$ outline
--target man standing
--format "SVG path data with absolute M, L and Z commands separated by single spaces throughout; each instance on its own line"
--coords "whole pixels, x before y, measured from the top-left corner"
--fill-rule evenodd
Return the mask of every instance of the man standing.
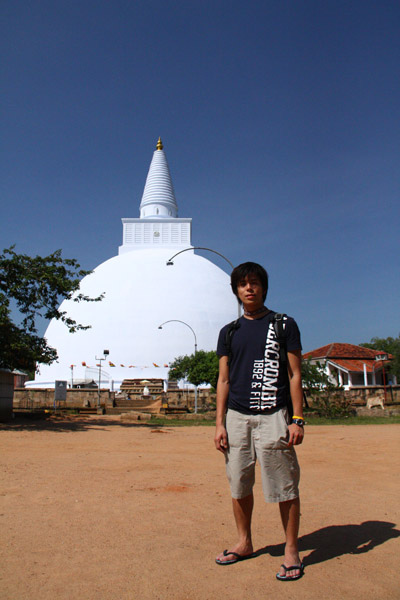
M 294 447 L 302 442 L 304 433 L 303 426 L 301 372 L 301 347 L 300 334 L 296 323 L 291 317 L 285 317 L 283 324 L 287 355 L 287 362 L 281 359 L 274 324 L 275 313 L 264 305 L 268 289 L 268 275 L 264 268 L 256 263 L 248 262 L 235 267 L 231 275 L 231 287 L 244 309 L 244 315 L 238 320 L 235 330 L 228 324 L 220 331 L 217 350 L 219 358 L 219 377 L 217 387 L 217 410 L 215 440 L 216 449 L 225 454 L 227 476 L 230 483 L 234 516 L 239 536 L 237 544 L 221 553 L 216 559 L 218 565 L 230 565 L 253 555 L 251 525 L 255 463 L 257 458 L 260 464 L 264 497 L 267 502 L 278 502 L 286 540 L 284 561 L 276 577 L 285 581 L 300 579 L 304 571 L 298 552 L 298 537 L 300 510 L 298 485 L 300 472 Z M 293 406 L 293 416 L 289 417 L 290 398 Z

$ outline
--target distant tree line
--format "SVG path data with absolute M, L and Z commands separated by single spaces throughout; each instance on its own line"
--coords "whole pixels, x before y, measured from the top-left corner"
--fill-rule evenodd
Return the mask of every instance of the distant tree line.
M 400 335 L 396 338 L 391 337 L 385 338 L 380 338 L 376 337 L 372 338 L 370 342 L 360 344 L 360 346 L 384 352 L 393 355 L 393 360 L 385 364 L 385 369 L 387 373 L 395 375 L 397 378 L 398 383 L 400 383 Z

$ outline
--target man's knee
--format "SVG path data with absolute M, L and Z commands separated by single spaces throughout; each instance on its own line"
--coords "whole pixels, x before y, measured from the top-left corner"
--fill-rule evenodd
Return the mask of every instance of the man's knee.
M 300 502 L 300 498 L 298 495 L 297 497 L 279 502 L 279 505 L 285 507 L 285 506 L 289 506 L 289 507 L 293 504 L 299 504 Z

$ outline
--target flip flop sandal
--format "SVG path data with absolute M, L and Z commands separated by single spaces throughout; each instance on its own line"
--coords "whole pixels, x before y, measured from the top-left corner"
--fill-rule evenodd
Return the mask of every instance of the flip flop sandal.
M 253 556 L 253 553 L 244 556 L 232 551 L 228 551 L 226 548 L 223 552 L 223 556 L 233 555 L 235 558 L 233 559 L 224 561 L 217 558 L 216 557 L 215 562 L 219 565 L 230 565 L 249 558 Z
M 276 578 L 281 581 L 292 581 L 300 579 L 303 576 L 304 572 L 304 563 L 299 564 L 301 565 L 296 565 L 290 566 L 288 567 L 283 564 L 281 566 L 284 570 L 286 575 L 281 575 L 278 573 L 276 574 Z M 300 570 L 300 571 L 299 575 L 288 577 L 286 573 L 292 570 Z

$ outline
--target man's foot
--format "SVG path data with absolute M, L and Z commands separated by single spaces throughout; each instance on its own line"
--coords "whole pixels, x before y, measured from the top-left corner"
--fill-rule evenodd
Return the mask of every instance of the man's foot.
M 227 549 L 217 556 L 215 560 L 217 564 L 222 565 L 226 565 L 233 564 L 242 560 L 249 558 L 253 555 L 253 548 L 251 544 L 245 545 L 238 544 L 231 550 Z
M 304 564 L 302 563 L 298 565 L 293 565 L 288 567 L 283 564 L 281 566 L 279 573 L 276 574 L 276 578 L 281 581 L 293 581 L 299 579 L 303 576 L 304 572 Z
M 300 578 L 303 574 L 304 570 L 304 566 L 300 559 L 297 549 L 291 549 L 286 546 L 285 549 L 284 563 L 281 565 L 277 578 L 284 581 L 289 580 L 295 580 Z

